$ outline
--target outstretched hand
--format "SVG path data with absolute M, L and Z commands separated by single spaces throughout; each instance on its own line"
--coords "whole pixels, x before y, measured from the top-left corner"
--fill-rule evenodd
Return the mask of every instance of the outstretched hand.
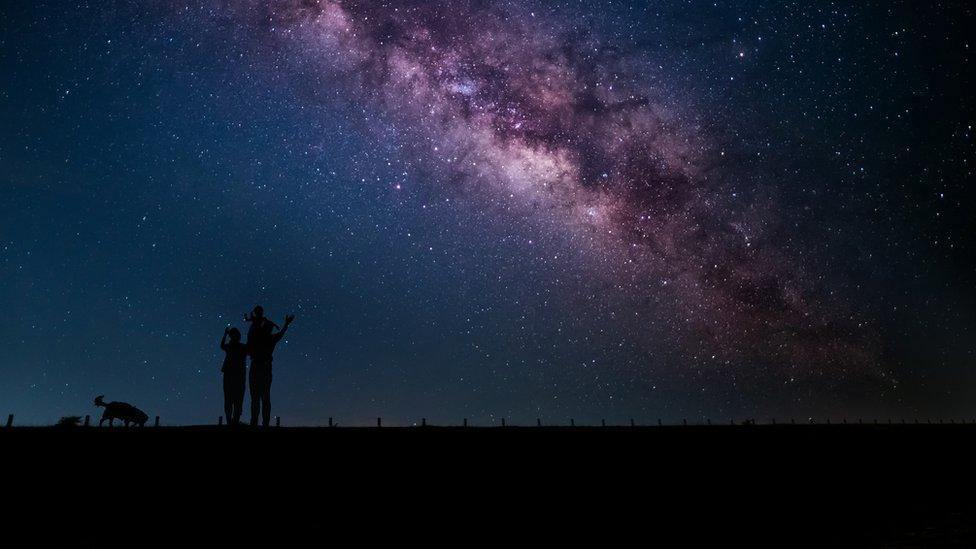
M 293 315 L 287 315 L 285 318 L 285 324 L 287 325 L 291 323 L 292 323 L 295 318 L 295 315 L 291 314 Z

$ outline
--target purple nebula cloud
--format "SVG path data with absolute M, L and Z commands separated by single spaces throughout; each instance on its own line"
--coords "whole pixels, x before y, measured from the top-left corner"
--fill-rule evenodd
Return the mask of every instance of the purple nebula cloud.
M 310 0 L 228 6 L 272 30 L 276 40 L 289 41 L 324 79 L 336 79 L 360 101 L 388 113 L 402 131 L 401 138 L 444 180 L 461 185 L 474 201 L 521 211 L 537 226 L 580 247 L 591 260 L 593 272 L 626 286 L 632 293 L 666 305 L 695 351 L 728 360 L 751 359 L 780 364 L 791 374 L 838 377 L 876 372 L 876 345 L 872 330 L 819 287 L 822 283 L 783 244 L 783 210 L 763 187 L 752 188 L 749 197 L 735 196 L 724 180 L 736 168 L 711 141 L 673 90 L 643 73 L 641 60 L 551 17 L 547 19 L 510 4 L 470 1 L 397 2 Z

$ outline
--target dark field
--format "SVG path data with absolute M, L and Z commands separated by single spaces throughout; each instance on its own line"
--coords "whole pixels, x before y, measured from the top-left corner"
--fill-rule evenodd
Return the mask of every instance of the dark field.
M 976 542 L 973 466 L 976 425 L 806 425 L 618 427 L 396 428 L 272 428 L 255 431 L 214 426 L 143 428 L 0 428 L 0 443 L 8 472 L 8 499 L 34 502 L 39 514 L 91 508 L 94 501 L 128 502 L 141 520 L 158 524 L 174 517 L 161 536 L 198 521 L 219 534 L 227 520 L 266 525 L 276 538 L 319 526 L 353 528 L 367 536 L 414 532 L 433 539 L 454 531 L 506 537 L 510 531 L 538 540 L 572 539 L 606 543 L 639 539 L 649 546 L 738 546 L 778 545 L 784 547 L 973 547 Z M 104 538 L 106 525 L 94 521 L 77 531 L 83 540 Z M 39 530 L 41 541 L 63 533 Z M 253 531 L 230 527 L 234 536 Z

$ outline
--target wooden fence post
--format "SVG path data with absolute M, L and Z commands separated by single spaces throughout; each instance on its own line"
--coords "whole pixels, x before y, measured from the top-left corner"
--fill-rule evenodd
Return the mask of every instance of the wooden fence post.
M 154 425 L 155 427 L 159 427 L 160 425 L 160 416 L 156 415 L 158 416 L 155 416 L 155 420 Z
M 657 424 L 658 426 L 662 426 L 662 421 L 659 417 L 657 420 Z
M 280 416 L 276 416 L 276 427 L 280 427 L 281 425 L 281 420 Z
M 501 425 L 502 427 L 506 427 L 506 422 L 505 418 L 501 418 Z
M 465 418 L 463 420 L 463 427 L 468 427 L 468 420 L 469 419 Z
M 426 418 L 422 418 L 422 422 L 421 426 L 424 427 L 426 427 Z
M 682 422 L 683 426 L 687 426 L 687 421 L 686 419 L 682 419 Z
M 570 426 L 573 427 L 575 427 L 575 423 L 574 419 L 571 418 L 570 422 Z
M 602 427 L 606 427 L 606 423 L 605 419 L 601 419 L 601 425 Z
M 630 421 L 630 425 L 631 427 L 635 427 L 635 422 L 633 418 L 631 418 Z
M 13 414 L 9 414 L 7 419 L 6 426 L 7 428 L 11 427 L 13 423 L 14 416 Z
M 537 418 L 537 427 L 541 427 L 542 426 L 541 422 L 541 418 Z
M 377 428 L 383 427 L 382 426 L 381 417 L 377 417 L 377 422 L 376 420 Z
M 334 418 L 330 417 L 328 419 L 328 425 L 329 427 L 333 427 L 333 419 Z
M 86 415 L 84 421 L 84 425 L 85 427 L 89 427 L 90 425 L 90 415 Z

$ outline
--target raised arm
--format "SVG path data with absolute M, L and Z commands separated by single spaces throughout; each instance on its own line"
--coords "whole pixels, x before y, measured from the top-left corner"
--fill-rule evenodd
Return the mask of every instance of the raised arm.
M 272 335 L 272 339 L 274 343 L 278 343 L 286 333 L 290 325 L 293 321 L 295 317 L 294 315 L 287 315 L 285 319 L 284 326 L 276 333 Z

